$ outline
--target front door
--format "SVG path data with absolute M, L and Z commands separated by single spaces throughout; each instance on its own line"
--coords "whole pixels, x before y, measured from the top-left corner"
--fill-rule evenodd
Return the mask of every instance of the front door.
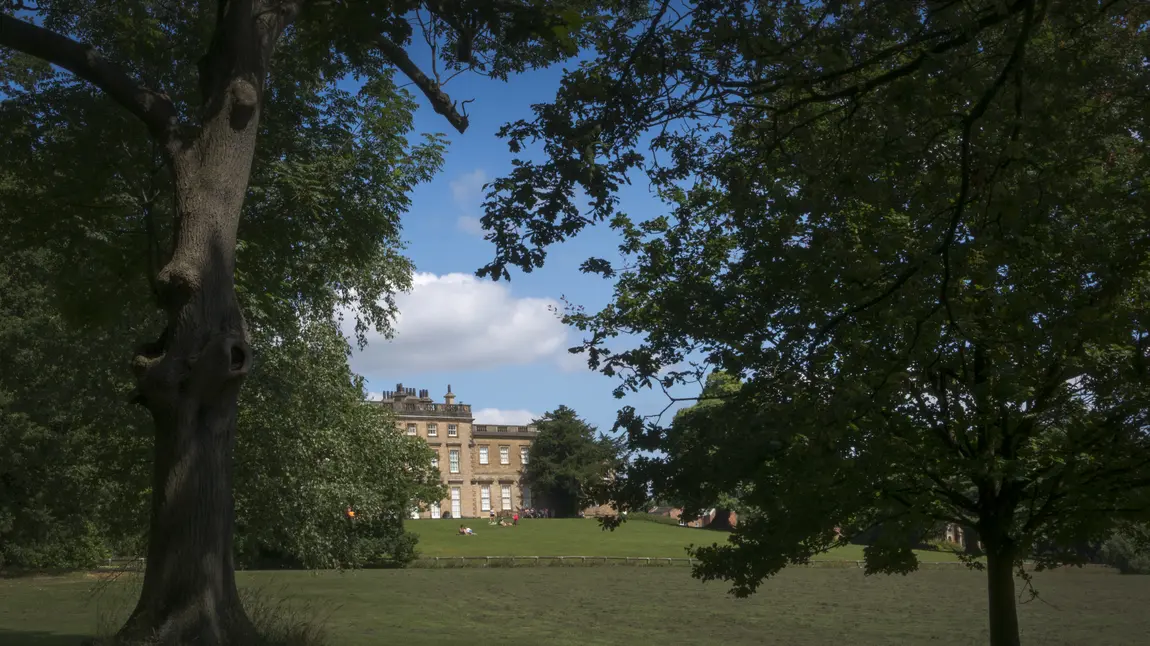
M 441 511 L 439 502 L 435 502 L 430 504 L 430 513 L 432 519 L 441 519 Z
M 451 510 L 453 518 L 461 518 L 461 488 L 457 487 L 451 487 Z

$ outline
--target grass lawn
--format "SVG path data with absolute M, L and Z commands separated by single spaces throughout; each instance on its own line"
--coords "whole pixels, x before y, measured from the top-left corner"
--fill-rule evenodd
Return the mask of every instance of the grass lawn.
M 478 556 L 581 556 L 686 558 L 685 548 L 690 544 L 705 545 L 726 541 L 728 535 L 723 532 L 674 526 L 646 521 L 631 521 L 612 532 L 602 530 L 595 519 L 524 519 L 515 527 L 490 526 L 486 519 L 424 520 L 406 522 L 407 529 L 419 535 L 418 551 L 423 557 Z M 853 545 L 839 548 L 818 558 L 834 560 L 862 560 L 862 547 Z M 921 561 L 956 561 L 955 557 L 948 552 L 918 552 Z M 460 522 L 472 528 L 477 535 L 467 537 L 458 535 Z
M 742 600 L 727 596 L 725 584 L 693 581 L 685 568 L 599 567 L 571 568 L 384 570 L 353 572 L 243 572 L 238 576 L 242 588 L 295 603 L 296 617 L 314 613 L 327 616 L 329 643 L 334 646 L 467 644 L 577 645 L 592 644 L 774 644 L 785 645 L 986 644 L 984 576 L 962 569 L 929 569 L 904 577 L 865 577 L 858 569 L 792 568 L 764 584 L 757 595 Z M 1150 630 L 1150 577 L 1122 576 L 1103 569 L 1040 572 L 1034 579 L 1044 599 L 1019 607 L 1025 644 L 1094 645 L 1143 643 Z M 133 599 L 135 581 L 120 581 L 94 597 L 92 575 L 0 580 L 0 644 L 7 646 L 74 646 L 101 623 L 111 627 L 125 617 Z

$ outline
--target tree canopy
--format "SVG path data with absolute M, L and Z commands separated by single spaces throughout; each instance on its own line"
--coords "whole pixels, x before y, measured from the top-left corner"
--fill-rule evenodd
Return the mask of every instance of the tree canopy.
M 492 186 L 484 222 L 497 257 L 479 273 L 497 278 L 542 265 L 546 247 L 604 219 L 621 234 L 620 263 L 591 257 L 583 269 L 616 278 L 614 299 L 598 313 L 571 308 L 567 320 L 585 332 L 590 365 L 621 379 L 618 391 L 696 383 L 717 369 L 743 381 L 737 392 L 722 393 L 717 404 L 668 427 L 629 408 L 619 416 L 635 458 L 615 494 L 621 503 L 645 500 L 647 483 L 661 483 L 664 497 L 737 495 L 760 513 L 737 528 L 729 545 L 698 550 L 697 576 L 730 580 L 736 594 L 751 594 L 765 577 L 833 546 L 838 526 L 849 536 L 881 522 L 891 538 L 938 521 L 974 526 L 986 548 L 992 644 L 1018 644 L 1013 574 L 1029 558 L 1042 567 L 1077 560 L 1075 542 L 1104 537 L 1117 520 L 1145 516 L 1150 473 L 1147 378 L 1150 223 L 1146 176 L 1148 6 L 1129 1 L 828 2 L 660 2 L 642 17 L 620 18 L 589 62 L 567 74 L 555 100 L 504 130 L 513 150 L 541 139 L 547 157 L 522 163 Z M 614 190 L 642 171 L 667 205 L 667 214 L 638 221 L 617 210 Z M 869 546 L 868 572 L 904 572 L 917 566 L 905 540 Z M 572 203 L 579 187 L 590 197 L 586 210 Z
M 603 488 L 604 479 L 611 475 L 618 464 L 619 446 L 609 438 L 599 435 L 596 428 L 578 416 L 575 411 L 564 405 L 533 422 L 539 431 L 530 448 L 528 464 L 523 471 L 522 480 L 531 490 L 536 506 L 552 509 L 559 517 L 573 517 L 593 500 L 596 492 Z
M 347 364 L 348 344 L 332 322 L 310 325 L 293 338 L 256 339 L 262 355 L 240 400 L 236 457 L 237 554 L 240 563 L 251 566 L 270 561 L 311 568 L 357 567 L 385 562 L 405 563 L 414 557 L 414 537 L 405 532 L 403 521 L 414 501 L 433 502 L 445 497 L 438 470 L 430 468 L 432 451 L 425 441 L 399 433 L 392 412 L 366 403 L 362 379 L 350 372 Z M 349 506 L 356 512 L 355 523 L 349 523 L 344 513 Z
M 65 297 L 53 286 L 60 258 L 41 249 L 14 253 L 1 258 L 0 359 L 5 368 L 0 377 L 0 563 L 2 567 L 40 569 L 93 567 L 110 556 L 136 556 L 145 548 L 149 482 L 147 421 L 138 408 L 127 406 L 131 383 L 113 361 L 133 335 L 135 315 L 127 310 L 118 318 L 80 326 L 63 313 Z M 241 566 L 355 567 L 378 562 L 402 562 L 413 556 L 414 537 L 404 531 L 404 518 L 413 500 L 440 500 L 438 474 L 431 471 L 427 444 L 394 431 L 395 421 L 386 410 L 364 404 L 362 380 L 348 371 L 348 344 L 332 322 L 305 325 L 294 331 L 253 328 L 253 345 L 261 353 L 240 403 L 236 454 L 237 564 Z M 349 505 L 356 509 L 358 522 L 351 526 L 342 514 Z
M 106 365 L 117 357 L 117 343 L 132 325 L 131 317 L 122 317 L 101 326 L 72 325 L 67 321 L 59 295 L 51 289 L 52 277 L 64 267 L 61 259 L 44 249 L 0 253 L 0 408 L 0 567 L 33 568 L 88 567 L 122 548 L 122 543 L 132 543 L 145 516 L 148 448 L 137 432 L 146 420 L 141 410 L 125 405 L 131 386 L 123 377 Z
M 393 84 L 393 68 L 400 70 L 461 134 L 468 126 L 467 114 L 442 89 L 446 75 L 468 70 L 496 78 L 571 56 L 595 27 L 599 3 L 519 1 L 481 2 L 314 2 L 306 0 L 222 0 L 211 2 L 4 0 L 0 4 L 0 127 L 11 135 L 0 154 L 0 251 L 41 249 L 59 256 L 52 282 L 74 316 L 92 324 L 133 314 L 138 343 L 131 361 L 132 399 L 150 412 L 153 425 L 151 491 L 146 572 L 138 605 L 117 638 L 126 642 L 227 644 L 257 640 L 235 590 L 232 542 L 234 532 L 233 459 L 242 383 L 252 371 L 258 342 L 319 344 L 318 333 L 339 313 L 355 317 L 358 329 L 389 330 L 393 293 L 408 285 L 410 266 L 398 252 L 399 215 L 408 207 L 408 191 L 438 168 L 442 140 L 433 136 L 414 146 L 407 139 L 412 101 Z M 420 70 L 406 50 L 416 36 L 425 38 L 436 61 L 429 71 Z

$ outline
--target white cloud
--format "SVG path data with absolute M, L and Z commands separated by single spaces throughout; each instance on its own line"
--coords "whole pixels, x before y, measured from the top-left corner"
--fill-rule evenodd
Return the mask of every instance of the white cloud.
M 454 202 L 462 208 L 477 207 L 483 196 L 483 185 L 488 182 L 488 177 L 483 169 L 477 169 L 469 173 L 462 175 L 451 181 L 449 185 Z
M 476 424 L 505 425 L 526 425 L 541 416 L 539 414 L 526 410 L 521 409 L 507 410 L 495 408 L 484 408 L 473 411 Z
M 371 379 L 387 374 L 412 374 L 420 372 L 468 370 L 548 362 L 568 372 L 586 366 L 566 351 L 575 342 L 554 311 L 561 305 L 556 299 L 515 297 L 505 281 L 498 283 L 459 273 L 442 275 L 415 273 L 412 292 L 395 296 L 398 308 L 394 339 L 390 341 L 373 332 L 368 334 L 368 347 L 352 354 L 351 368 Z M 354 317 L 345 317 L 344 334 L 351 335 Z
M 456 222 L 457 228 L 469 234 L 481 236 L 483 232 L 478 216 L 484 197 L 483 185 L 488 182 L 489 178 L 483 169 L 477 169 L 471 172 L 461 175 L 451 181 L 449 185 L 453 201 L 461 213 Z
M 366 401 L 381 401 L 383 398 L 382 392 L 368 391 L 366 397 Z

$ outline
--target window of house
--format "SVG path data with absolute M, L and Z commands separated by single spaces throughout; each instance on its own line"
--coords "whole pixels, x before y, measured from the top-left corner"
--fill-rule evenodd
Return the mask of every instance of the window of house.
M 481 512 L 491 512 L 491 489 L 490 485 L 483 485 L 481 488 Z
M 431 458 L 431 467 L 435 469 L 439 469 L 439 460 L 438 455 L 436 455 Z
M 500 465 L 508 465 L 510 462 L 509 456 L 510 452 L 510 446 L 499 446 L 500 456 Z
M 479 464 L 484 465 L 489 464 L 489 446 L 479 446 Z
M 521 493 L 523 501 L 523 507 L 530 508 L 532 505 L 531 500 L 531 496 L 530 487 L 521 484 Z
M 438 433 L 437 424 L 435 423 L 429 423 L 427 427 L 427 433 L 428 437 L 437 437 Z
M 448 424 L 447 429 L 447 433 L 448 437 L 458 437 L 458 428 L 457 424 Z
M 529 451 L 529 447 L 525 446 L 520 446 L 520 452 L 521 464 L 525 465 L 528 464 Z
M 511 485 L 501 485 L 501 509 L 505 511 L 510 511 L 512 507 L 511 489 Z
M 458 474 L 460 471 L 460 451 L 457 449 L 451 449 L 449 452 L 449 471 L 453 474 Z
M 407 426 L 407 435 L 412 436 L 417 435 L 417 424 L 413 423 L 409 423 Z

